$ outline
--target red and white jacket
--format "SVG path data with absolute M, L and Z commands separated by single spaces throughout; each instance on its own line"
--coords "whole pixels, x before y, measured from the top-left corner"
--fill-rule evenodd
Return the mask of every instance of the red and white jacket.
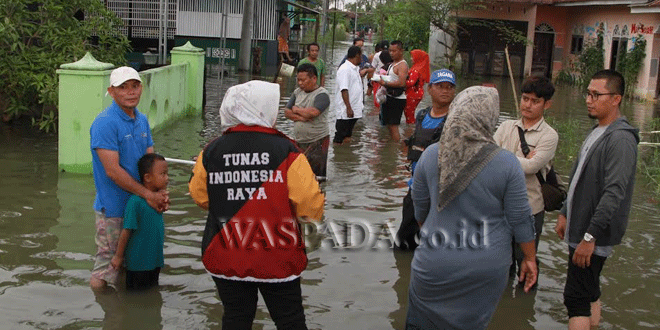
M 214 276 L 234 280 L 269 282 L 283 282 L 298 278 L 307 265 L 304 240 L 298 222 L 299 217 L 312 221 L 320 221 L 323 215 L 324 199 L 307 159 L 295 143 L 277 130 L 260 126 L 239 125 L 229 129 L 220 137 L 210 142 L 198 157 L 189 185 L 190 194 L 199 206 L 209 211 L 202 243 L 202 260 L 206 270 Z

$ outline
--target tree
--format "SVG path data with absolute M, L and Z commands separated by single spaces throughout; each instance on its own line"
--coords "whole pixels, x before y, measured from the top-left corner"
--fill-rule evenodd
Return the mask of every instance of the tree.
M 385 40 L 401 40 L 407 49 L 417 49 L 428 50 L 428 44 L 430 33 L 430 23 L 428 16 L 416 15 L 409 15 L 404 13 L 413 13 L 415 10 L 415 3 L 411 1 L 399 1 L 389 6 L 382 6 L 385 14 L 384 35 Z
M 56 126 L 57 82 L 56 69 L 62 64 L 79 60 L 88 50 L 100 61 L 122 64 L 126 63 L 125 54 L 130 48 L 128 39 L 120 33 L 119 28 L 123 23 L 116 15 L 105 8 L 102 1 L 94 0 L 40 0 L 2 0 L 0 4 L 0 36 L 0 80 L 5 85 L 0 90 L 0 113 L 5 121 L 24 115 L 31 116 L 41 123 L 40 128 L 47 130 Z
M 452 70 L 455 70 L 459 36 L 459 32 L 467 32 L 464 27 L 469 26 L 486 26 L 498 32 L 499 36 L 506 40 L 507 43 L 524 43 L 531 44 L 527 38 L 520 32 L 510 28 L 507 24 L 494 20 L 487 20 L 475 18 L 461 17 L 460 13 L 466 11 L 486 10 L 487 1 L 463 0 L 409 0 L 413 2 L 410 14 L 425 17 L 430 23 L 434 27 L 445 33 L 449 37 L 442 41 L 438 41 L 448 50 L 445 55 L 446 61 L 446 66 Z

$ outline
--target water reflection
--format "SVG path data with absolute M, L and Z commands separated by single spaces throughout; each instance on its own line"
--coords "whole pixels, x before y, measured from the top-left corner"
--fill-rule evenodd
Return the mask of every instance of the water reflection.
M 122 291 L 109 290 L 103 293 L 95 293 L 95 300 L 101 307 L 104 313 L 102 324 L 102 330 L 109 330 L 137 329 L 152 330 L 163 329 L 161 311 L 163 304 L 163 299 L 158 287 L 149 290 L 135 293 Z
M 151 296 L 126 297 L 122 294 L 100 298 L 92 293 L 87 284 L 93 261 L 94 245 L 93 180 L 91 176 L 57 173 L 57 141 L 53 136 L 36 133 L 27 125 L 0 126 L 0 298 L 2 327 L 14 329 L 68 329 L 101 328 L 118 324 L 138 325 L 142 328 L 187 329 L 216 329 L 220 327 L 222 311 L 213 282 L 202 266 L 200 259 L 200 243 L 206 216 L 186 194 L 191 169 L 184 165 L 170 165 L 172 211 L 166 214 L 165 266 L 161 272 L 159 292 Z M 309 329 L 402 329 L 405 321 L 411 255 L 377 250 L 310 249 L 308 269 L 302 274 L 302 287 Z M 328 156 L 328 181 L 323 187 L 327 194 L 325 221 L 361 221 L 398 224 L 401 217 L 401 201 L 407 190 L 405 183 L 411 174 L 405 169 L 405 155 L 400 145 L 389 141 L 389 132 L 379 124 L 372 102 L 367 101 L 364 118 L 358 121 L 351 144 L 330 148 Z M 660 213 L 652 193 L 654 186 L 638 173 L 628 231 L 622 243 L 608 260 L 603 275 L 603 328 L 632 329 L 660 327 L 660 263 L 656 251 L 660 245 Z M 538 291 L 526 296 L 511 282 L 500 302 L 490 329 L 566 329 L 566 312 L 562 302 L 563 284 L 565 280 L 567 247 L 554 234 L 555 213 L 549 213 L 546 218 L 539 250 L 541 272 Z M 226 88 L 251 78 L 244 75 L 226 76 L 220 83 L 217 66 L 207 66 L 206 108 L 202 116 L 184 119 L 154 135 L 156 151 L 168 157 L 186 159 L 196 156 L 204 145 L 219 134 L 218 111 Z M 586 115 L 586 108 L 577 88 L 559 87 L 548 115 L 559 123 L 574 122 L 573 140 L 580 143 L 593 123 Z M 502 106 L 501 119 L 517 117 L 508 79 L 490 77 L 472 81 L 459 81 L 459 89 L 488 80 L 499 87 Z M 627 101 L 622 111 L 638 126 L 646 126 L 658 113 L 653 105 Z M 275 329 L 264 304 L 260 301 L 254 329 Z M 557 155 L 557 169 L 564 177 L 568 174 L 574 155 L 564 152 Z M 294 78 L 281 80 L 281 105 L 285 104 L 295 85 Z M 329 63 L 327 90 L 334 91 L 335 60 Z M 281 114 L 276 126 L 289 135 L 292 131 L 292 124 Z M 402 136 L 409 136 L 413 127 L 401 125 Z M 338 48 L 334 57 L 343 58 L 345 48 Z M 560 136 L 560 144 L 569 140 L 570 136 Z M 427 97 L 420 106 L 431 105 Z

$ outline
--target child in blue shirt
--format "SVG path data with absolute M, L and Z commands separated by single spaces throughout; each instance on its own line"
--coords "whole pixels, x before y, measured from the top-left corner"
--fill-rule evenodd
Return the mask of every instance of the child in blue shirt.
M 147 289 L 158 285 L 158 281 L 160 270 L 164 265 L 163 249 L 164 241 L 164 227 L 163 216 L 154 209 L 140 196 L 133 195 L 129 198 L 124 212 L 123 229 L 119 237 L 117 250 L 111 262 L 112 266 L 117 269 L 124 263 L 126 270 L 126 288 L 131 291 Z M 169 181 L 167 163 L 163 156 L 153 153 L 143 155 L 138 162 L 138 171 L 142 184 L 149 190 L 156 191 L 165 190 Z

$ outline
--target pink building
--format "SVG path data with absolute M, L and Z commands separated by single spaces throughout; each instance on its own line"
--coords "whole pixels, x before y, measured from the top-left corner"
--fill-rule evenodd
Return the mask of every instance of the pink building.
M 502 22 L 526 35 L 533 45 L 509 45 L 509 49 L 514 75 L 519 76 L 538 74 L 554 77 L 564 68 L 574 62 L 590 38 L 595 38 L 599 27 L 604 32 L 604 42 L 605 68 L 617 69 L 618 60 L 621 53 L 631 48 L 636 38 L 642 37 L 647 41 L 646 56 L 638 80 L 636 91 L 637 96 L 648 99 L 655 99 L 660 91 L 658 70 L 660 54 L 660 0 L 497 0 L 486 2 L 487 9 L 471 12 L 463 12 L 461 16 Z M 463 61 L 463 74 L 507 75 L 503 53 L 505 45 L 495 32 L 474 28 L 468 36 L 461 36 L 458 47 Z

